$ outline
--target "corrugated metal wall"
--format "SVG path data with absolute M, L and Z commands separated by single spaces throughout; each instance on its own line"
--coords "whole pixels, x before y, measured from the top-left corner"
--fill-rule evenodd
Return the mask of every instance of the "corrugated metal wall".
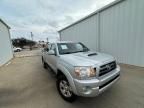
M 2 23 L 1 22 L 0 20 L 0 66 L 4 64 L 10 60 L 13 56 L 11 45 L 11 42 L 10 41 L 8 28 Z
M 97 35 L 98 31 L 97 32 L 98 28 L 98 25 L 95 24 L 99 22 L 98 21 L 97 15 L 93 15 L 95 16 L 92 16 L 89 18 L 79 23 L 74 25 L 69 28 L 64 30 L 65 31 L 60 33 L 61 35 L 61 40 L 70 41 L 68 40 L 73 41 L 77 41 L 78 43 L 78 41 L 82 42 L 86 45 L 93 50 L 97 51 L 98 49 L 98 41 L 97 43 L 98 39 L 97 40 L 98 36 L 98 33 Z
M 129 64 L 141 66 L 144 66 L 144 11 L 144 0 L 127 0 L 125 1 L 120 3 L 105 10 L 100 13 L 100 51 L 112 54 L 114 56 L 118 59 L 119 62 Z
M 125 0 L 122 2 L 120 2 L 115 5 L 109 7 L 99 12 L 99 14 L 95 14 L 95 15 L 88 18 L 66 29 L 61 31 L 60 33 L 62 40 L 66 40 L 79 41 L 83 42 L 90 48 L 97 51 L 108 53 L 116 57 L 120 63 L 124 63 L 139 66 L 143 66 L 144 68 L 144 11 L 143 13 L 144 7 L 144 0 Z

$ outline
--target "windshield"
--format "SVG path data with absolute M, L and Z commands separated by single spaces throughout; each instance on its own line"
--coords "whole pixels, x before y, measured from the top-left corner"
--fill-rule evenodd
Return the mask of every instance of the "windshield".
M 58 46 L 59 54 L 68 54 L 80 52 L 85 52 L 89 51 L 89 49 L 81 43 L 59 43 L 57 44 Z

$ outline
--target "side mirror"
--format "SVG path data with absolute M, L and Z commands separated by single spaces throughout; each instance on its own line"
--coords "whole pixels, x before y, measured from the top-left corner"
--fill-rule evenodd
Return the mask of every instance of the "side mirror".
M 50 55 L 55 55 L 55 54 L 54 50 L 49 50 L 48 53 Z

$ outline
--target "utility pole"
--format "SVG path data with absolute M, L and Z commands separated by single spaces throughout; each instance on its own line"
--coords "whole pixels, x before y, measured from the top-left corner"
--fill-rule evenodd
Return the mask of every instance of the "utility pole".
M 47 41 L 47 45 L 48 43 L 48 37 L 46 39 Z
M 31 38 L 33 42 L 33 33 L 31 31 Z
M 33 41 L 33 34 L 34 33 L 30 32 L 32 41 Z M 30 50 L 32 50 L 32 45 L 30 45 Z

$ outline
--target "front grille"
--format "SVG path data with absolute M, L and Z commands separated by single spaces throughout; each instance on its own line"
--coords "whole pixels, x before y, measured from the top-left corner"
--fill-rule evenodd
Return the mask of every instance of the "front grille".
M 115 69 L 116 69 L 116 62 L 114 61 L 112 62 L 111 62 L 107 64 L 100 66 L 99 76 L 105 75 L 106 74 L 110 72 Z

